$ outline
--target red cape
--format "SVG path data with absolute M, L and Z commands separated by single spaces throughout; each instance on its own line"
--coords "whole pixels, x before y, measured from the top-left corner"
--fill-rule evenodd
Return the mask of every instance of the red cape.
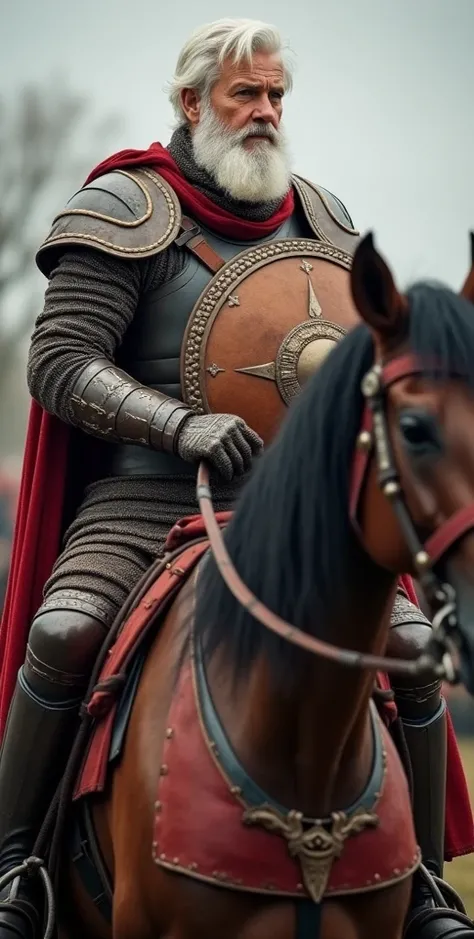
M 18 670 L 24 661 L 28 631 L 34 614 L 41 603 L 43 587 L 50 574 L 59 550 L 68 451 L 69 429 L 64 423 L 46 413 L 34 400 L 31 405 L 25 446 L 8 582 L 0 629 L 0 740 L 3 732 Z
M 9 578 L 0 632 L 0 740 L 3 733 L 18 670 L 24 661 L 28 633 L 32 618 L 42 599 L 42 590 L 59 552 L 68 458 L 69 430 L 67 425 L 45 412 L 36 402 L 32 402 L 26 439 Z M 170 155 L 160 144 L 153 144 L 149 151 L 125 150 L 105 161 L 89 175 L 90 180 L 114 168 L 146 165 L 158 170 L 175 189 L 185 209 L 210 226 L 223 233 L 229 232 L 229 215 L 194 190 L 181 175 Z M 448 768 L 445 855 L 447 860 L 474 851 L 474 825 L 467 786 L 452 724 L 448 714 Z M 291 192 L 276 214 L 266 223 L 245 222 L 234 218 L 231 235 L 250 238 L 270 224 L 265 233 L 279 226 L 292 211 L 293 197 Z M 418 606 L 418 601 L 410 578 L 404 576 L 402 583 L 410 599 Z M 384 678 L 385 687 L 389 687 L 388 679 Z

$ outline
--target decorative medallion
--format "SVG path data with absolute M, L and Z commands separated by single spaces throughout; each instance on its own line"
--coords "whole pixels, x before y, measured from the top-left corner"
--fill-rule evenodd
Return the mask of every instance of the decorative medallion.
M 289 405 L 292 399 L 298 395 L 305 383 L 323 362 L 335 344 L 343 338 L 346 332 L 343 328 L 331 323 L 322 320 L 318 322 L 310 321 L 299 324 L 290 331 L 279 348 L 275 365 L 275 379 L 281 396 L 285 404 Z
M 320 822 L 304 829 L 302 813 L 292 810 L 285 816 L 271 806 L 265 805 L 260 807 L 250 808 L 243 813 L 243 823 L 249 825 L 260 825 L 266 830 L 281 835 L 287 842 L 290 856 L 299 860 L 304 886 L 314 903 L 320 903 L 326 891 L 334 860 L 341 857 L 346 839 L 364 831 L 368 827 L 376 827 L 380 824 L 378 815 L 361 808 L 357 810 L 350 816 L 343 812 L 333 812 L 331 825 L 329 829 Z

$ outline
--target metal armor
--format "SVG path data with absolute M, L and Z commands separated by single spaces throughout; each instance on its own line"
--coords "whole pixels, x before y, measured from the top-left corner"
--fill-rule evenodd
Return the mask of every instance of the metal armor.
M 349 294 L 348 272 L 358 235 L 342 205 L 333 195 L 295 176 L 296 208 L 291 218 L 276 232 L 258 242 L 233 242 L 199 226 L 206 243 L 224 266 L 216 273 L 195 253 L 183 227 L 182 211 L 172 190 L 153 170 L 109 173 L 78 192 L 59 215 L 36 257 L 39 268 L 48 275 L 66 245 L 85 245 L 126 258 L 142 258 L 166 249 L 174 242 L 183 251 L 185 259 L 181 274 L 143 296 L 114 364 L 99 359 L 85 370 L 74 389 L 73 406 L 78 425 L 88 432 L 117 442 L 108 449 L 110 475 L 189 475 L 190 467 L 175 452 L 174 441 L 189 411 L 235 413 L 249 423 L 268 442 L 273 435 L 292 396 L 330 348 L 357 319 Z M 239 345 L 242 353 L 231 369 L 213 361 L 216 344 L 224 355 L 234 356 Z M 249 331 L 250 320 L 260 335 L 246 350 L 241 343 Z M 203 314 L 212 301 L 212 314 L 203 325 Z M 121 396 L 127 395 L 127 409 L 121 409 Z M 233 310 L 232 319 L 223 316 L 224 308 Z M 271 360 L 275 359 L 274 375 L 270 375 Z M 290 366 L 296 375 L 286 378 Z
M 102 252 L 126 259 L 136 259 L 148 257 L 163 251 L 174 241 L 180 228 L 181 210 L 176 194 L 161 176 L 146 169 L 131 172 L 120 170 L 108 173 L 86 185 L 73 195 L 63 210 L 54 218 L 50 232 L 37 251 L 36 262 L 42 273 L 48 278 L 66 248 L 73 246 L 90 247 Z
M 147 465 L 162 473 L 167 460 L 175 459 L 175 435 L 193 410 L 218 407 L 231 387 L 240 391 L 231 404 L 243 409 L 247 385 L 254 401 L 262 401 L 260 417 L 266 414 L 268 435 L 273 433 L 271 422 L 283 409 L 330 344 L 352 322 L 347 290 L 347 272 L 357 235 L 335 199 L 295 177 L 299 203 L 288 227 L 260 245 L 211 245 L 226 261 L 216 274 L 193 257 L 193 239 L 188 243 L 186 275 L 144 297 L 124 346 L 122 368 L 103 359 L 89 363 L 76 384 L 73 403 L 77 425 L 96 436 L 117 441 L 116 464 L 124 472 L 136 472 L 141 455 L 166 461 Z M 4 740 L 0 772 L 0 800 L 5 809 L 0 818 L 0 876 L 28 856 L 63 763 L 90 667 L 106 627 L 83 602 L 74 609 L 46 608 L 38 612 L 30 633 L 27 661 L 21 670 Z M 108 174 L 79 192 L 55 221 L 52 230 L 38 254 L 38 265 L 48 275 L 67 245 L 88 246 L 124 258 L 140 258 L 166 249 L 179 238 L 184 219 L 173 191 L 155 174 L 143 171 Z M 417 820 L 417 830 L 428 862 L 442 864 L 442 826 L 434 826 L 433 819 L 442 816 L 444 801 L 444 768 L 439 753 L 443 740 L 438 688 L 399 689 L 397 698 L 406 699 L 402 717 L 413 731 L 407 745 L 420 753 L 429 780 L 422 775 L 424 802 L 434 807 Z M 0 897 L 0 930 L 31 937 L 39 923 L 34 895 L 16 879 Z M 461 935 L 458 914 L 446 916 L 433 927 L 431 910 L 420 909 L 423 922 L 411 920 L 410 935 L 433 937 Z M 427 628 L 415 607 L 404 610 L 400 596 L 393 617 L 393 638 L 409 642 L 399 631 L 408 623 L 410 636 Z M 422 772 L 413 759 L 414 775 Z M 249 335 L 250 322 L 258 332 Z M 270 329 L 266 343 L 264 324 Z M 148 352 L 153 344 L 156 360 Z

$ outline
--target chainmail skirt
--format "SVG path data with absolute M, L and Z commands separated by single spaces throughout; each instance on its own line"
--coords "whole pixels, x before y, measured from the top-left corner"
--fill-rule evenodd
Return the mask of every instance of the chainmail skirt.
M 44 600 L 41 609 L 73 608 L 92 614 L 108 626 L 113 620 L 130 592 L 152 563 L 163 555 L 166 538 L 175 522 L 184 516 L 198 513 L 195 477 L 136 477 L 107 478 L 89 485 L 73 521 L 65 533 L 62 551 L 44 588 Z M 238 481 L 227 486 L 212 481 L 213 504 L 217 511 L 228 510 L 233 507 L 242 484 Z M 392 627 L 407 622 L 427 622 L 422 612 L 418 610 L 402 595 L 398 594 L 392 616 Z
M 196 477 L 142 477 L 113 477 L 96 482 L 87 487 L 74 520 L 64 535 L 62 551 L 44 588 L 44 602 L 41 608 L 68 607 L 87 609 L 107 625 L 111 623 L 132 589 L 153 562 L 163 555 L 166 538 L 172 526 L 182 517 L 199 511 L 195 493 Z M 212 485 L 214 507 L 219 511 L 231 509 L 240 488 L 239 482 L 224 486 Z

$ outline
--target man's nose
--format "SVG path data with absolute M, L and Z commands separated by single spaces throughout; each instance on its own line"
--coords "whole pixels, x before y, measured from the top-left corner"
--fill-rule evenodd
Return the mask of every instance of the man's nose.
M 259 122 L 267 124 L 272 124 L 273 127 L 278 128 L 278 117 L 274 107 L 268 96 L 266 95 L 259 100 L 254 109 L 252 115 L 252 119 L 257 123 Z

